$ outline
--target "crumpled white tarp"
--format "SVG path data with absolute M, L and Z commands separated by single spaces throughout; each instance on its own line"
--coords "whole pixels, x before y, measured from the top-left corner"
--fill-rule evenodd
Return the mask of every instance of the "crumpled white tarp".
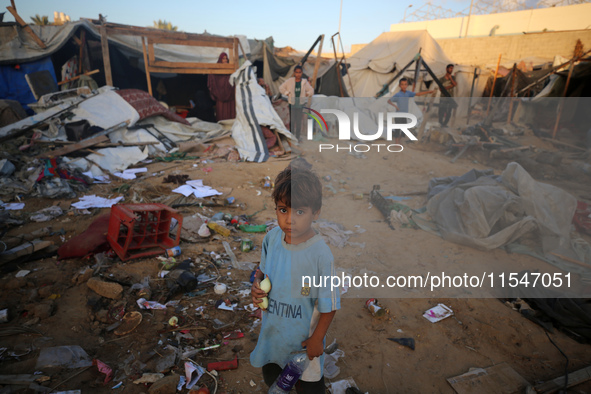
M 103 87 L 99 89 L 99 94 L 84 101 L 71 111 L 75 114 L 72 121 L 83 120 L 87 120 L 91 125 L 95 125 L 105 129 L 112 127 L 126 121 L 130 121 L 129 126 L 134 125 L 139 119 L 139 114 L 134 108 L 110 87 Z
M 236 119 L 232 127 L 232 136 L 235 141 L 240 157 L 248 161 L 263 162 L 269 158 L 269 153 L 260 126 L 266 126 L 284 136 L 295 141 L 295 137 L 286 129 L 278 114 L 277 114 L 264 90 L 258 83 L 251 63 L 247 60 L 239 69 L 230 76 L 230 83 L 236 87 Z
M 437 225 L 442 237 L 449 241 L 485 250 L 504 246 L 515 252 L 523 253 L 538 257 L 564 270 L 579 274 L 583 277 L 591 279 L 591 245 L 581 239 L 572 239 L 570 234 L 572 219 L 577 206 L 576 198 L 562 189 L 536 181 L 517 163 L 509 163 L 500 176 L 495 176 L 475 173 L 476 179 L 467 178 L 467 183 L 457 183 L 436 194 L 428 201 L 427 210 Z M 539 250 L 514 242 L 524 236 L 536 241 Z M 582 264 L 573 264 L 569 259 L 589 264 L 588 269 Z
M 546 252 L 570 244 L 570 227 L 577 203 L 576 198 L 563 190 L 553 186 L 535 181 L 518 163 L 513 162 L 508 164 L 498 180 L 493 177 L 481 176 L 472 182 L 458 185 L 440 192 L 431 198 L 427 205 L 428 212 L 437 224 L 444 239 L 458 243 L 482 249 L 493 249 L 511 243 L 527 233 L 538 230 L 542 247 Z
M 101 168 L 114 174 L 116 172 L 120 172 L 126 169 L 130 166 L 148 158 L 148 154 L 137 147 L 118 147 L 114 148 L 106 148 L 95 151 L 101 155 L 93 153 L 86 157 L 87 160 L 95 164 Z

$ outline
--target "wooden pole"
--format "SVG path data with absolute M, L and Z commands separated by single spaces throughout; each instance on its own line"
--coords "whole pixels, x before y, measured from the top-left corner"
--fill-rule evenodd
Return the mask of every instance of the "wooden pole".
M 80 42 L 81 40 L 79 54 L 79 58 L 78 75 L 82 74 L 83 64 L 83 58 L 85 42 L 85 34 L 86 32 L 83 28 L 80 35 Z
M 22 19 L 13 6 L 6 6 L 7 10 L 14 16 L 15 20 L 33 39 L 38 45 L 41 48 L 45 50 L 46 46 L 43 42 L 34 32 L 28 24 Z
M 493 82 L 490 94 L 489 101 L 487 107 L 486 116 L 488 116 L 494 91 L 495 86 L 498 72 L 502 55 L 503 54 L 499 54 L 498 62 L 497 63 L 493 80 Z
M 508 111 L 507 123 L 511 122 L 513 106 L 513 98 L 514 90 L 515 76 L 517 69 L 516 63 L 515 62 L 512 70 L 511 85 L 511 86 L 509 94 L 510 100 L 509 113 Z
M 473 96 L 475 84 L 475 80 L 479 77 L 480 71 L 479 67 L 475 67 L 474 72 L 472 84 L 470 94 L 468 105 L 467 119 L 467 123 L 465 124 L 469 124 L 470 119 L 471 115 L 471 100 Z
M 557 117 L 554 127 L 552 137 L 552 139 L 555 139 L 557 132 L 561 116 L 563 111 L 564 105 L 564 100 L 566 96 L 570 81 L 574 67 L 574 63 L 576 58 L 571 59 L 571 64 L 569 68 L 569 72 L 567 78 L 563 95 L 559 103 L 559 105 Z
M 112 76 L 110 60 L 108 44 L 108 37 L 106 28 L 102 25 L 99 29 L 101 37 L 102 56 L 103 56 L 104 69 L 106 84 L 113 87 L 113 80 Z
M 321 35 L 321 39 L 318 52 L 317 55 L 313 73 L 312 80 L 312 86 L 315 90 L 316 81 L 319 67 L 321 60 L 322 49 L 323 47 L 324 35 L 325 34 Z
M 142 42 L 143 55 L 145 67 L 145 72 L 147 80 L 148 92 L 152 97 L 152 90 L 151 79 L 149 69 L 148 59 L 145 40 L 148 38 L 144 37 L 140 37 Z
M 420 55 L 416 61 L 416 67 L 415 71 L 413 84 L 412 91 L 415 92 L 416 85 L 420 75 L 420 70 L 422 61 L 422 57 Z
M 95 74 L 99 72 L 101 70 L 97 69 L 96 70 L 90 71 L 74 77 L 70 79 L 62 81 L 58 83 L 58 86 L 74 81 L 82 77 L 83 76 L 87 76 Z

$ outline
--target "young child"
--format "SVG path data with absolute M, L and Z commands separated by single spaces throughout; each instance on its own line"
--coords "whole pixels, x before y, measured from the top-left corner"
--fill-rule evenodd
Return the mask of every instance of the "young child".
M 257 306 L 263 297 L 268 297 L 268 308 L 263 311 L 261 329 L 257 345 L 250 357 L 251 365 L 261 367 L 266 385 L 271 386 L 282 370 L 290 353 L 306 348 L 310 364 L 296 385 L 297 393 L 324 393 L 323 361 L 324 339 L 335 313 L 340 307 L 340 293 L 338 289 L 332 292 L 330 287 L 317 287 L 320 282 L 316 280 L 316 287 L 311 283 L 302 283 L 302 276 L 319 277 L 335 275 L 332 253 L 321 237 L 311 228 L 312 222 L 318 218 L 322 203 L 322 186 L 316 175 L 306 169 L 288 167 L 277 176 L 272 196 L 276 205 L 276 213 L 279 226 L 270 231 L 265 237 L 262 246 L 260 269 L 256 273 L 251 292 L 253 301 Z M 259 285 L 266 275 L 270 280 L 272 288 L 268 294 L 262 291 Z
M 409 99 L 416 96 L 420 96 L 433 93 L 435 91 L 433 90 L 416 93 L 412 91 L 407 91 L 408 85 L 408 78 L 401 78 L 399 81 L 400 91 L 395 94 L 388 100 L 388 104 L 394 106 L 398 112 L 405 113 L 409 113 Z M 402 137 L 402 131 L 399 129 L 394 129 L 393 135 L 395 138 L 395 144 L 400 144 Z M 395 122 L 398 124 L 408 124 L 407 119 L 396 118 Z

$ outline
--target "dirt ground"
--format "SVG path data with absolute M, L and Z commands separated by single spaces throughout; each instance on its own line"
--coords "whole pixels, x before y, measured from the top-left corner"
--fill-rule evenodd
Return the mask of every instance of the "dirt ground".
M 138 295 L 127 286 L 150 276 L 154 301 L 166 293 L 165 281 L 157 277 L 162 264 L 155 257 L 112 263 L 99 271 L 100 276 L 126 284 L 121 300 L 102 299 L 83 283 L 74 284 L 73 279 L 82 268 L 94 264 L 94 260 L 75 259 L 61 261 L 51 258 L 25 263 L 17 268 L 32 271 L 25 278 L 15 278 L 16 271 L 3 273 L 1 280 L 0 309 L 9 308 L 9 323 L 0 325 L 0 347 L 7 348 L 0 361 L 0 374 L 33 374 L 40 347 L 79 345 L 91 356 L 109 365 L 114 371 L 114 380 L 103 386 L 104 377 L 94 366 L 85 370 L 56 368 L 44 370 L 42 375 L 51 377 L 41 385 L 60 391 L 80 389 L 84 393 L 146 393 L 150 387 L 131 382 L 145 372 L 155 372 L 156 364 L 164 358 L 166 345 L 184 348 L 188 345 L 199 347 L 222 343 L 222 347 L 197 353 L 192 359 L 203 366 L 210 362 L 232 360 L 236 354 L 239 361 L 239 369 L 220 372 L 218 392 L 251 393 L 267 391 L 260 370 L 249 365 L 249 355 L 256 345 L 258 331 L 250 311 L 218 311 L 213 304 L 221 298 L 208 288 L 206 294 L 190 297 L 179 293 L 173 299 L 180 300 L 179 306 L 163 310 L 140 310 L 136 303 Z M 564 375 L 565 358 L 549 340 L 544 331 L 497 298 L 464 298 L 444 299 L 412 294 L 405 298 L 380 298 L 380 302 L 391 311 L 386 319 L 375 319 L 364 307 L 367 296 L 351 288 L 345 296 L 327 335 L 328 344 L 335 338 L 346 355 L 337 362 L 341 372 L 333 381 L 352 377 L 362 391 L 372 393 L 454 393 L 446 379 L 466 372 L 471 368 L 483 368 L 505 362 L 532 385 Z M 337 267 L 352 275 L 367 272 L 394 273 L 411 268 L 420 274 L 444 259 L 468 266 L 472 260 L 491 265 L 501 263 L 518 268 L 539 262 L 532 257 L 507 253 L 501 250 L 481 251 L 450 243 L 425 231 L 400 228 L 390 229 L 379 211 L 368 202 L 367 195 L 374 185 L 380 184 L 384 196 L 426 191 L 430 178 L 463 174 L 471 169 L 493 168 L 498 175 L 509 160 L 491 160 L 486 151 L 471 151 L 452 164 L 439 143 L 406 143 L 402 153 L 375 152 L 359 157 L 346 153 L 318 152 L 318 142 L 308 141 L 303 144 L 304 157 L 320 177 L 330 175 L 331 181 L 321 180 L 325 186 L 321 218 L 342 224 L 347 230 L 366 229 L 364 233 L 351 235 L 350 242 L 365 243 L 364 247 L 348 245 L 341 249 L 331 246 Z M 123 202 L 152 199 L 169 194 L 174 185 L 162 183 L 163 175 L 188 174 L 191 179 L 203 179 L 205 184 L 228 191 L 224 196 L 234 196 L 237 203 L 246 203 L 245 209 L 184 207 L 178 209 L 186 216 L 199 212 L 210 217 L 214 212 L 254 215 L 252 221 L 259 225 L 275 218 L 270 189 L 262 187 L 261 181 L 266 175 L 272 178 L 290 162 L 282 159 L 272 159 L 265 163 L 197 162 L 151 163 L 147 174 L 134 181 Z M 192 258 L 197 268 L 210 275 L 221 275 L 219 281 L 228 284 L 230 294 L 239 300 L 238 310 L 251 303 L 249 297 L 241 298 L 238 292 L 242 283 L 249 280 L 250 271 L 228 267 L 227 261 L 215 268 L 207 259 L 211 251 L 223 253 L 221 238 L 214 237 L 199 243 L 181 242 L 182 254 L 178 259 Z M 29 223 L 11 230 L 8 235 L 23 234 L 50 224 L 54 230 L 64 229 L 66 239 L 82 233 L 95 218 L 110 210 L 102 209 L 90 215 L 65 215 L 49 223 Z M 552 166 L 538 163 L 533 174 L 536 179 L 556 184 L 580 198 L 591 196 L 591 181 L 564 176 Z M 591 365 L 591 347 L 577 342 L 559 330 L 549 335 L 569 360 L 569 373 Z M 122 304 L 126 311 L 141 311 L 143 320 L 136 330 L 120 338 L 106 328 L 112 324 L 106 314 Z M 237 231 L 230 236 L 230 243 L 240 261 L 258 262 L 263 234 L 249 235 L 257 248 L 247 253 L 240 252 L 238 239 L 245 235 Z M 453 309 L 455 316 L 433 324 L 422 317 L 424 311 L 442 302 Z M 94 185 L 85 193 L 108 197 L 121 195 L 113 190 L 124 182 L 115 181 L 108 185 Z M 27 199 L 23 216 L 55 203 L 48 199 Z M 167 322 L 173 316 L 179 317 L 194 339 L 182 338 Z M 51 315 L 38 319 L 32 312 L 40 303 L 51 303 L 54 309 Z M 417 342 L 415 351 L 390 341 L 389 337 L 411 337 Z M 426 204 L 425 195 L 417 193 L 404 203 L 419 209 Z M 5 335 L 1 330 L 26 325 L 37 332 Z M 245 333 L 244 339 L 224 340 L 221 335 L 239 328 Z M 590 382 L 569 389 L 574 393 L 591 393 Z M 235 325 L 216 331 L 213 327 L 213 318 Z M 177 362 L 170 373 L 184 374 L 183 363 Z M 536 146 L 553 149 L 551 145 L 534 137 Z M 49 238 L 58 245 L 62 244 L 59 234 Z M 200 382 L 211 385 L 213 380 L 205 375 Z M 364 192 L 364 199 L 354 199 L 353 194 Z M 201 306 L 206 307 L 202 316 L 194 310 Z M 119 389 L 111 389 L 118 382 L 124 382 Z

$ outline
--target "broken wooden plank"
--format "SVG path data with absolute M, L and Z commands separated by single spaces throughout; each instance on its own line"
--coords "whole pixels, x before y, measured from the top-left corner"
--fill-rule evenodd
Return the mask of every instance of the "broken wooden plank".
M 0 375 L 0 384 L 5 385 L 28 385 L 33 382 L 39 379 L 44 378 L 44 376 L 31 374 L 13 374 L 9 375 Z
M 45 152 L 37 157 L 45 157 L 52 158 L 62 156 L 83 149 L 105 142 L 109 142 L 111 140 L 105 135 L 100 135 L 102 136 L 95 137 L 75 143 L 59 149 L 49 152 Z
M 19 245 L 26 241 L 29 241 L 38 238 L 44 237 L 50 235 L 52 231 L 52 227 L 46 227 L 33 231 L 29 233 L 20 234 L 17 236 L 9 235 L 5 235 L 3 241 L 8 249 L 10 249 Z
M 577 146 L 570 144 L 564 142 L 558 141 L 554 139 L 544 137 L 540 137 L 542 140 L 550 142 L 556 145 L 559 145 L 586 152 L 588 150 L 587 149 Z
M 52 241 L 33 240 L 4 252 L 0 254 L 0 266 L 15 259 L 24 256 L 32 254 L 38 251 L 53 245 Z
M 45 157 L 52 158 L 64 155 L 83 149 L 91 147 L 100 143 L 107 142 L 111 142 L 107 135 L 110 133 L 128 125 L 130 120 L 128 120 L 110 128 L 102 131 L 98 133 L 94 136 L 78 142 L 76 143 L 51 152 L 46 152 L 36 157 Z
M 34 40 L 39 46 L 41 48 L 46 50 L 46 46 L 43 42 L 34 32 L 31 28 L 20 16 L 17 12 L 15 8 L 11 6 L 6 6 L 7 10 L 13 15 L 16 21 Z
M 537 385 L 534 387 L 537 393 L 546 394 L 551 394 L 563 389 L 565 385 L 565 376 L 562 376 L 547 382 Z M 587 367 L 579 370 L 568 374 L 568 383 L 567 387 L 572 387 L 586 381 L 591 380 L 591 366 Z
M 113 86 L 113 82 L 108 44 L 108 34 L 106 28 L 103 26 L 99 28 L 101 39 L 101 44 L 102 52 L 104 67 L 104 72 L 107 86 Z
M 95 74 L 101 71 L 97 69 L 96 70 L 90 71 L 74 77 L 70 79 L 61 81 L 62 82 L 58 82 L 58 86 L 61 85 L 77 80 L 83 76 L 87 76 Z

